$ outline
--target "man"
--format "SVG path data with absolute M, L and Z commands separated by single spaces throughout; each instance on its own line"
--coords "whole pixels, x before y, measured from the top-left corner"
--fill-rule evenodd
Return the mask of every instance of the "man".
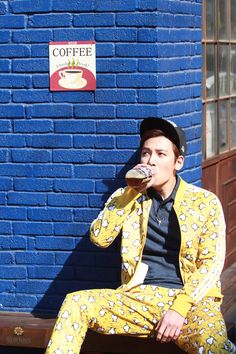
M 225 254 L 225 226 L 221 204 L 215 195 L 185 182 L 176 174 L 183 166 L 186 147 L 184 134 L 182 130 L 171 122 L 155 118 L 146 118 L 141 124 L 140 130 L 141 142 L 141 153 L 140 164 L 136 166 L 150 169 L 152 174 L 151 180 L 135 188 L 127 187 L 118 189 L 108 200 L 103 210 L 91 226 L 91 241 L 101 247 L 108 247 L 120 233 L 122 238 L 121 248 L 122 262 L 122 286 L 115 290 L 103 289 L 80 291 L 67 295 L 61 309 L 46 354 L 78 354 L 88 328 L 106 334 L 118 334 L 143 337 L 155 336 L 157 341 L 166 342 L 173 341 L 187 353 L 236 353 L 235 347 L 227 338 L 225 324 L 220 311 L 222 297 L 219 278 L 223 267 Z

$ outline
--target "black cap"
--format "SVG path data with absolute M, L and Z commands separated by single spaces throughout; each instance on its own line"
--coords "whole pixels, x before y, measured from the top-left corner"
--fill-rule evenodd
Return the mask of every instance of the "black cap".
M 173 122 L 168 120 L 166 120 L 159 118 L 146 118 L 141 122 L 140 129 L 140 137 L 142 138 L 143 134 L 147 131 L 155 129 L 161 130 L 168 139 L 174 143 L 180 152 L 181 155 L 184 156 L 186 155 L 186 142 L 185 135 L 184 131 Z

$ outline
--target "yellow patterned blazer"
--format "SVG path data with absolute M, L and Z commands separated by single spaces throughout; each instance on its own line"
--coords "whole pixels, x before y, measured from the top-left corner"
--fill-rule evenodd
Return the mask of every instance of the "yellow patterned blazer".
M 225 256 L 225 222 L 221 204 L 218 199 L 213 193 L 187 183 L 181 179 L 174 203 L 174 209 L 179 223 L 181 235 L 181 243 L 179 255 L 179 262 L 180 270 L 184 286 L 178 294 L 171 308 L 186 317 L 187 313 L 192 306 L 197 304 L 204 296 L 222 298 L 221 290 L 220 277 L 224 262 Z M 133 189 L 129 187 L 119 189 L 113 193 L 96 219 L 92 222 L 90 230 L 91 241 L 100 247 L 108 247 L 120 233 L 122 238 L 121 243 L 121 253 L 122 261 L 121 272 L 122 286 L 124 290 L 129 288 L 129 284 L 140 266 L 144 246 L 146 238 L 148 219 L 152 201 L 146 193 L 138 193 Z

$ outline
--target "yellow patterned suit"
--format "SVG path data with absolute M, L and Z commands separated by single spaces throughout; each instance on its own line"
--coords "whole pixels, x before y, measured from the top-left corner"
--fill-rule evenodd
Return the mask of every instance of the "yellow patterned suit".
M 46 354 L 78 354 L 88 327 L 104 334 L 119 334 L 145 337 L 155 335 L 155 328 L 162 315 L 169 309 L 175 310 L 185 318 L 185 323 L 176 344 L 185 351 L 189 353 L 207 354 L 236 353 L 234 345 L 227 339 L 225 324 L 220 311 L 222 298 L 220 282 L 220 275 L 223 267 L 225 254 L 225 223 L 221 205 L 216 196 L 212 193 L 189 184 L 181 180 L 174 203 L 174 209 L 179 223 L 181 235 L 181 243 L 179 255 L 179 263 L 182 280 L 184 285 L 182 289 L 170 289 L 149 285 L 143 285 L 133 281 L 142 270 L 141 263 L 142 253 L 146 238 L 148 219 L 152 201 L 145 192 L 141 194 L 129 187 L 118 189 L 108 200 L 103 210 L 91 225 L 91 241 L 101 247 L 108 247 L 121 232 L 122 238 L 121 248 L 122 264 L 122 286 L 116 290 L 106 289 L 100 289 L 80 291 L 67 295 L 61 309 Z

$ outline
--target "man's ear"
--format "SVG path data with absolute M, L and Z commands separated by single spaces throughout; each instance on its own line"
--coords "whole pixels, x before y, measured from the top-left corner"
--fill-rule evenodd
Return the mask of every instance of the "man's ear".
M 177 172 L 178 171 L 183 167 L 184 163 L 184 158 L 181 154 L 177 159 L 175 164 L 175 168 Z

